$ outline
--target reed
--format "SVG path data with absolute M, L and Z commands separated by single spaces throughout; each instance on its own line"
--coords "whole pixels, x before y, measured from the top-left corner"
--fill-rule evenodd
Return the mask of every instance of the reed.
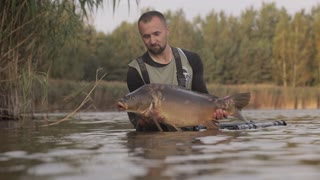
M 316 109 L 320 108 L 320 87 L 283 87 L 272 85 L 263 84 L 257 85 L 222 85 L 212 84 L 208 86 L 208 88 L 210 93 L 220 96 L 225 96 L 233 93 L 240 92 L 251 92 L 251 99 L 248 108 L 255 109 Z
M 320 87 L 315 87 L 293 88 L 288 87 L 286 88 L 278 86 L 262 84 L 258 85 L 225 85 L 211 84 L 207 86 L 210 93 L 222 97 L 235 93 L 244 92 L 251 92 L 252 95 L 249 104 L 245 109 L 316 109 L 320 108 Z M 48 96 L 48 108 L 44 111 L 53 112 L 70 112 L 81 103 L 81 102 L 86 96 L 92 86 L 90 82 L 80 81 L 82 82 L 49 79 Z M 79 111 L 115 111 L 117 110 L 115 105 L 118 99 L 119 99 L 129 92 L 125 82 L 115 82 L 101 81 L 99 84 L 91 94 L 86 103 Z M 44 109 L 41 104 L 41 100 L 37 100 L 38 103 L 35 103 L 35 109 L 39 112 Z
M 85 16 L 88 9 L 91 12 L 102 3 L 102 0 L 84 0 L 78 1 L 62 0 L 22 0 L 18 1 L 10 0 L 1 0 L 0 3 L 0 120 L 24 120 L 26 114 L 34 111 L 34 107 L 33 103 L 37 100 L 42 102 L 42 106 L 46 101 L 48 92 L 47 71 L 39 73 L 37 69 L 48 69 L 49 64 L 48 60 L 53 59 L 56 54 L 59 54 L 59 50 L 67 39 L 72 37 L 78 30 L 83 28 Z M 35 89 L 34 84 L 38 85 L 37 89 L 42 89 L 41 94 L 35 94 Z M 33 82 L 38 80 L 38 83 Z
M 50 79 L 48 89 L 48 106 L 44 107 L 40 100 L 40 96 L 36 97 L 34 102 L 35 106 L 35 112 L 71 112 L 84 100 L 89 93 L 92 88 L 92 82 L 80 81 L 58 80 Z M 101 81 L 95 88 L 88 98 L 87 102 L 81 107 L 80 111 L 112 111 L 116 110 L 115 104 L 119 98 L 128 93 L 128 91 L 125 83 L 119 82 L 115 82 Z M 35 93 L 42 90 L 40 89 L 35 89 Z

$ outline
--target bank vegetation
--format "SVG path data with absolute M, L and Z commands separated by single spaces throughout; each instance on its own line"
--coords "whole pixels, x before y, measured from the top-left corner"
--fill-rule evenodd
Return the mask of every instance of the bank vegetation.
M 70 111 L 77 107 L 94 82 L 105 74 L 103 81 L 90 96 L 91 100 L 81 109 L 85 111 L 101 111 L 114 110 L 114 101 L 128 92 L 125 85 L 127 65 L 130 61 L 146 51 L 139 35 L 136 22 L 124 22 L 111 33 L 98 32 L 90 23 L 90 12 L 103 5 L 103 0 L 23 0 L 19 1 L 4 0 L 0 2 L 0 120 L 23 119 L 25 114 L 44 112 Z M 310 108 L 319 108 L 320 66 L 320 5 L 316 3 L 309 13 L 302 9 L 294 14 L 289 14 L 286 9 L 276 7 L 275 3 L 263 3 L 260 9 L 249 7 L 243 10 L 239 17 L 212 10 L 206 17 L 199 17 L 189 21 L 182 10 L 164 12 L 170 26 L 170 45 L 197 52 L 201 57 L 205 68 L 204 76 L 211 93 L 222 96 L 241 91 L 251 91 L 252 97 L 249 108 L 287 109 Z M 116 9 L 116 5 L 120 1 L 110 0 L 110 4 Z
M 244 109 L 320 109 L 320 87 L 284 87 L 266 84 L 252 85 L 233 85 L 209 84 L 208 89 L 210 93 L 220 97 L 224 97 L 234 93 L 247 92 L 251 92 L 251 99 L 248 106 Z M 44 104 L 40 96 L 35 98 L 36 100 L 34 106 L 34 112 L 69 112 L 73 111 L 74 107 L 77 107 L 90 91 L 94 83 L 85 81 L 78 82 L 62 80 L 49 80 L 48 100 Z M 125 82 L 113 82 L 103 81 L 97 86 L 87 102 L 81 109 L 82 112 L 92 112 L 117 111 L 116 102 L 129 92 Z M 36 94 L 40 94 L 43 92 L 38 92 L 39 88 Z

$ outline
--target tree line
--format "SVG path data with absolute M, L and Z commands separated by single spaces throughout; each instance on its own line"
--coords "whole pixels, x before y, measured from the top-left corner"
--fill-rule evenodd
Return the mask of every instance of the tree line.
M 125 82 L 126 78 L 127 64 L 132 60 L 146 51 L 137 29 L 137 22 L 132 23 L 124 22 L 111 33 L 97 32 L 95 28 L 88 23 L 88 17 L 92 11 L 103 4 L 103 0 L 80 0 L 76 1 L 64 0 L 23 0 L 19 1 L 1 0 L 0 6 L 0 120 L 13 119 L 20 119 L 21 115 L 32 111 L 36 98 L 41 105 L 48 102 L 49 83 L 48 79 L 54 79 L 78 81 L 93 81 L 107 73 L 105 80 Z M 257 10 L 250 6 L 238 16 L 227 15 L 224 11 L 218 12 L 212 11 L 205 17 L 196 17 L 192 21 L 187 20 L 182 10 L 164 12 L 170 26 L 170 45 L 197 52 L 202 58 L 205 69 L 205 79 L 208 83 L 227 84 L 271 84 L 294 87 L 301 86 L 319 86 L 320 82 L 320 6 L 316 5 L 309 13 L 302 10 L 290 16 L 284 8 L 278 9 L 274 3 L 265 3 Z M 113 0 L 108 0 L 114 9 L 119 1 Z
M 303 9 L 290 16 L 285 8 L 277 8 L 275 3 L 263 3 L 259 10 L 249 7 L 238 16 L 228 15 L 224 11 L 217 12 L 213 10 L 205 17 L 196 17 L 191 21 L 187 20 L 183 10 L 174 11 L 168 11 L 164 13 L 168 20 L 170 28 L 169 42 L 173 46 L 179 47 L 196 52 L 201 56 L 205 69 L 205 80 L 209 83 L 234 84 L 258 84 L 263 83 L 294 87 L 303 86 L 316 86 L 320 84 L 320 6 L 317 5 L 308 13 Z M 127 64 L 135 58 L 145 52 L 145 49 L 137 29 L 137 23 L 122 22 L 122 24 L 111 33 L 97 32 L 93 26 L 88 26 L 77 34 L 77 38 L 69 39 L 58 56 L 54 59 L 50 73 L 51 77 L 56 78 L 76 80 L 95 80 L 98 68 L 100 73 L 107 73 L 106 81 L 126 81 Z

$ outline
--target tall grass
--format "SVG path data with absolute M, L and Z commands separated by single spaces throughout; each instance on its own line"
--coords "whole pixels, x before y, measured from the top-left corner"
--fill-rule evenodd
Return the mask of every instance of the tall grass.
M 48 71 L 50 64 L 49 59 L 53 59 L 56 54 L 58 54 L 66 39 L 71 37 L 80 29 L 82 29 L 84 17 L 87 13 L 87 9 L 91 11 L 102 3 L 102 0 L 83 0 L 79 1 L 61 0 L 1 0 L 0 3 L 0 120 L 23 119 L 23 114 L 33 111 L 34 96 L 41 96 L 41 101 L 43 104 L 47 94 L 47 83 L 38 72 L 39 67 L 47 67 Z M 37 87 L 43 89 L 42 94 L 34 94 L 34 81 L 39 81 L 38 85 L 42 85 Z M 48 74 L 46 71 L 40 74 Z
M 251 99 L 248 108 L 255 109 L 316 109 L 320 108 L 320 87 L 283 87 L 272 85 L 267 85 L 263 84 L 259 85 L 220 85 L 212 84 L 207 87 L 211 93 L 222 97 L 233 93 L 240 92 L 251 92 Z
M 48 106 L 44 108 L 41 103 L 40 96 L 35 99 L 35 112 L 69 112 L 73 111 L 74 107 L 77 107 L 88 94 L 92 87 L 92 82 L 80 81 L 81 82 L 62 80 L 57 80 L 49 79 L 48 96 Z M 86 104 L 82 106 L 81 111 L 112 111 L 116 110 L 115 104 L 119 98 L 128 93 L 128 91 L 125 83 L 117 82 L 113 82 L 101 81 L 91 94 Z M 38 89 L 34 92 L 41 91 L 41 89 Z
M 248 106 L 244 109 L 315 109 L 320 108 L 320 88 L 313 87 L 299 88 L 287 88 L 271 85 L 224 85 L 210 84 L 208 87 L 209 93 L 222 97 L 235 93 L 244 92 L 251 92 L 251 99 Z M 55 80 L 51 79 L 49 82 L 48 101 L 48 112 L 69 112 L 80 103 L 87 94 L 92 86 L 90 82 L 80 82 L 61 80 Z M 126 84 L 122 82 L 112 82 L 102 81 L 95 89 L 92 93 L 88 102 L 82 107 L 81 111 L 117 111 L 115 104 L 119 99 L 128 93 L 128 90 Z M 41 104 L 41 100 L 37 100 L 37 103 L 35 103 L 36 111 L 40 112 L 43 108 Z

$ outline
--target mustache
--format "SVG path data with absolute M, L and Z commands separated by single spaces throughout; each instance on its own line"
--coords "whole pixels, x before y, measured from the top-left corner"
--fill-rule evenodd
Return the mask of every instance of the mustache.
M 152 44 L 149 46 L 153 47 L 157 47 L 155 46 L 161 47 L 159 44 Z

